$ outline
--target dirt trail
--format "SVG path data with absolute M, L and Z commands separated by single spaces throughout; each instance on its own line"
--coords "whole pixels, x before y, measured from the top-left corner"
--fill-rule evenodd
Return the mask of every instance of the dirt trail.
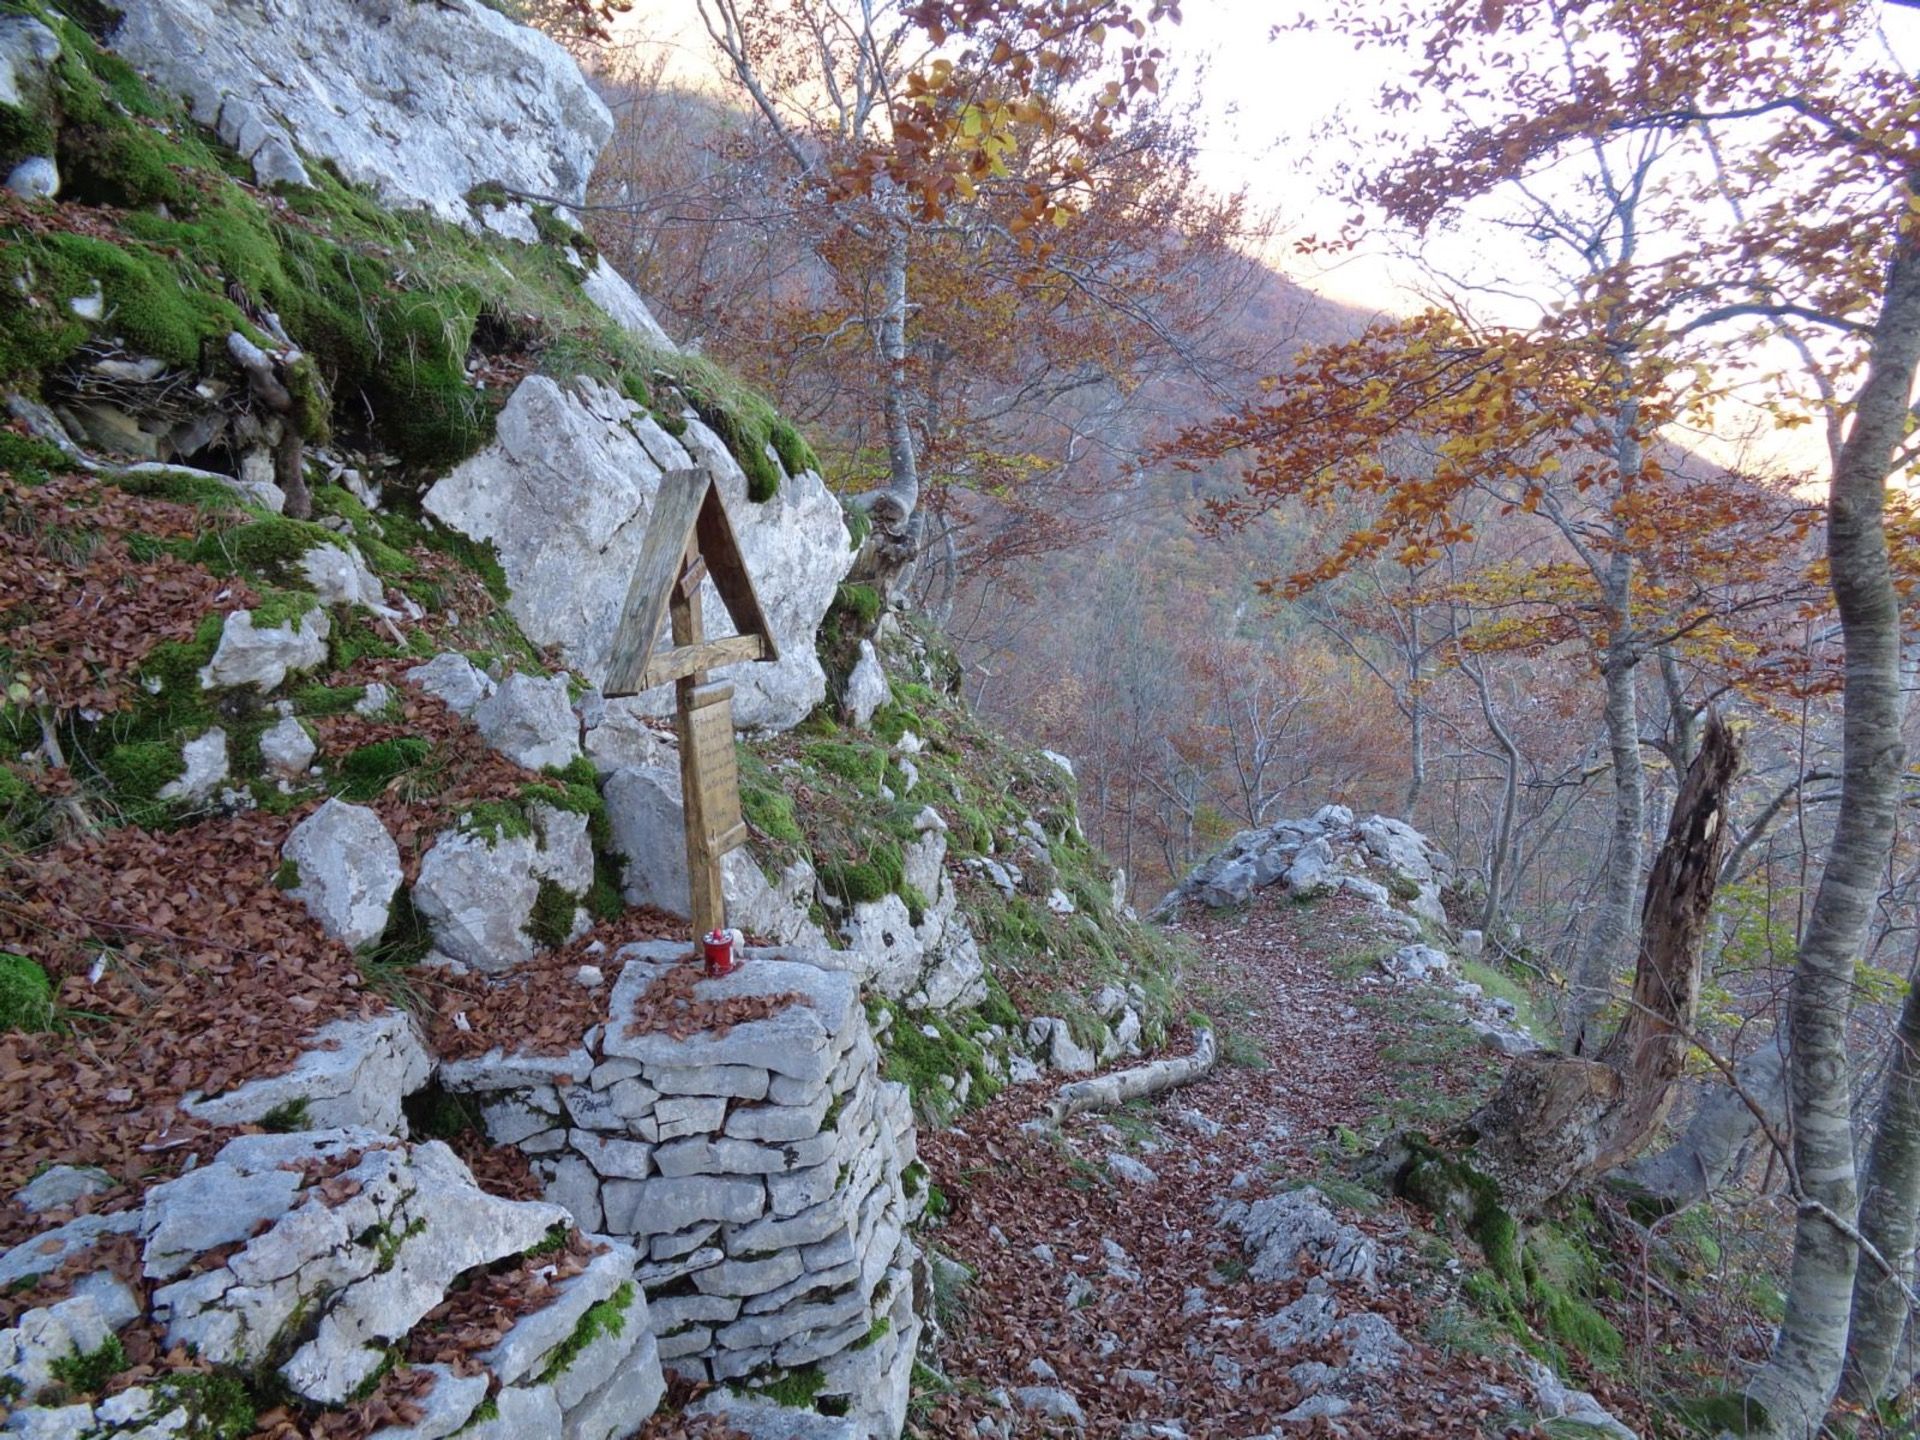
M 1336 1283 L 1342 1314 L 1369 1310 L 1387 1316 L 1415 1348 L 1398 1373 L 1349 1396 L 1351 1408 L 1338 1417 L 1281 1423 L 1305 1397 L 1287 1373 L 1303 1360 L 1341 1361 L 1338 1341 L 1276 1352 L 1255 1327 L 1306 1290 L 1312 1266 L 1288 1283 L 1259 1283 L 1248 1276 L 1239 1236 L 1219 1222 L 1220 1201 L 1258 1198 L 1338 1173 L 1334 1137 L 1363 1125 L 1394 1086 L 1460 1093 L 1487 1074 L 1486 1055 L 1464 1048 L 1457 1061 L 1408 1076 L 1381 1053 L 1410 1039 L 1405 1015 L 1367 1001 L 1352 956 L 1380 943 L 1361 907 L 1333 900 L 1310 909 L 1262 897 L 1247 914 L 1190 923 L 1204 956 L 1192 987 L 1226 1023 L 1231 1059 L 1203 1082 L 1111 1116 L 1078 1116 L 1058 1135 L 1020 1128 L 1042 1111 L 1051 1083 L 1011 1089 L 952 1129 L 923 1133 L 921 1151 L 952 1210 L 927 1239 L 977 1272 L 962 1290 L 937 1360 L 952 1390 L 920 1403 L 912 1434 L 943 1436 L 1074 1433 L 992 1393 L 1042 1385 L 1071 1393 L 1083 1413 L 1085 1436 L 1237 1440 L 1264 1435 L 1433 1436 L 1501 1434 L 1503 1407 L 1484 1386 L 1518 1384 L 1506 1364 L 1432 1343 L 1435 1317 L 1451 1299 L 1452 1281 L 1415 1213 L 1390 1202 L 1341 1216 L 1407 1257 L 1375 1293 Z M 1156 1179 L 1132 1183 L 1111 1173 L 1106 1157 L 1116 1151 L 1149 1167 Z

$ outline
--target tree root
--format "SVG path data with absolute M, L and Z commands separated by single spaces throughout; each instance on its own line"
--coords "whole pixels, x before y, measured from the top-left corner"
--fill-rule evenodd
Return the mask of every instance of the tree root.
M 1051 1106 L 1051 1121 L 1057 1125 L 1075 1113 L 1112 1110 L 1132 1100 L 1156 1094 L 1194 1082 L 1212 1071 L 1219 1056 L 1213 1030 L 1199 1029 L 1194 1050 L 1187 1056 L 1165 1059 L 1060 1087 Z

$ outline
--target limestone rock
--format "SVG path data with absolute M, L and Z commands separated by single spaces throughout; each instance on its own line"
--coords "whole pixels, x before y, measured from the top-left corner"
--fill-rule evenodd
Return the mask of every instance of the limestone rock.
M 43 1172 L 16 1192 L 15 1199 L 28 1212 L 36 1214 L 67 1207 L 84 1197 L 105 1192 L 113 1188 L 116 1183 L 105 1171 L 89 1166 L 55 1165 Z
M 213 1099 L 192 1095 L 183 1100 L 182 1108 L 197 1118 L 221 1126 L 255 1125 L 277 1110 L 285 1113 L 297 1105 L 303 1126 L 324 1129 L 355 1127 L 400 1136 L 407 1132 L 401 1101 L 428 1081 L 433 1065 L 405 1011 L 394 1011 L 370 1018 L 331 1021 L 314 1034 L 313 1044 L 285 1074 L 251 1080 Z
M 871 641 L 862 638 L 859 645 L 858 658 L 842 692 L 841 703 L 850 723 L 857 728 L 866 728 L 875 711 L 891 700 L 891 688 Z
M 690 1416 L 718 1416 L 724 1418 L 729 1433 L 744 1440 L 867 1440 L 867 1431 L 850 1420 L 782 1407 L 768 1401 L 735 1393 L 723 1388 L 712 1392 L 687 1410 Z
M 461 1376 L 445 1364 L 423 1364 L 415 1368 L 435 1375 L 434 1384 L 418 1401 L 423 1413 L 413 1424 L 388 1426 L 372 1432 L 368 1440 L 440 1440 L 459 1431 L 486 1398 L 489 1382 L 485 1374 Z
M 251 611 L 237 610 L 227 614 L 218 644 L 210 663 L 199 671 L 199 679 L 203 690 L 251 685 L 263 695 L 277 688 L 290 674 L 314 669 L 326 660 L 331 623 L 325 610 L 317 607 L 303 615 L 263 629 L 255 629 Z
M 297 882 L 291 891 L 328 934 L 354 950 L 378 938 L 387 926 L 392 898 L 404 878 L 398 848 L 374 810 L 331 798 L 293 829 L 282 850 L 282 858 L 297 869 Z
M 186 768 L 181 776 L 161 787 L 158 793 L 160 798 L 196 803 L 206 800 L 229 775 L 227 737 L 224 729 L 213 727 L 183 746 L 181 754 Z
M 262 760 L 270 770 L 285 778 L 305 777 L 317 753 L 317 745 L 297 718 L 287 714 L 261 735 L 259 747 Z
M 10 193 L 25 200 L 51 200 L 59 194 L 61 178 L 54 158 L 46 156 L 30 156 L 17 164 L 10 170 L 3 186 Z
M 382 614 L 394 615 L 385 604 L 384 587 L 369 567 L 357 547 L 345 542 L 340 545 L 318 544 L 303 553 L 298 563 L 307 588 L 329 605 L 344 604 L 361 606 Z
M 495 692 L 495 682 L 462 655 L 455 652 L 446 652 L 405 672 L 405 680 L 444 703 L 456 714 L 466 716 Z
M 611 117 L 561 46 L 474 0 L 298 0 L 128 0 L 112 47 L 187 101 L 193 115 L 253 163 L 259 183 L 307 183 L 296 149 L 331 162 L 350 184 L 368 184 L 385 203 L 477 226 L 465 196 L 478 185 L 492 183 L 573 202 L 581 198 L 596 155 L 611 133 Z
M 649 1066 L 685 1068 L 737 1065 L 760 1068 L 806 1081 L 818 1081 L 828 1075 L 836 1054 L 835 1043 L 858 1015 L 855 983 L 846 975 L 748 952 L 747 962 L 728 976 L 701 980 L 694 987 L 695 999 L 720 1001 L 743 996 L 792 995 L 797 999 L 768 1017 L 735 1024 L 724 1035 L 702 1031 L 679 1038 L 657 1031 L 632 1033 L 629 1028 L 635 1002 L 679 955 L 678 945 L 630 945 L 618 953 L 627 962 L 614 991 L 610 1023 L 602 1043 L 606 1056 L 633 1058 Z
M 671 351 L 677 349 L 645 303 L 628 282 L 603 256 L 598 256 L 592 269 L 581 283 L 583 294 L 630 334 L 644 343 L 662 350 Z
M 23 109 L 34 104 L 54 63 L 60 56 L 61 46 L 57 35 L 43 23 L 24 14 L 0 15 L 0 105 Z
M 526 927 L 540 892 L 534 867 L 538 852 L 531 836 L 485 835 L 458 830 L 443 832 L 421 860 L 418 880 L 412 890 L 414 905 L 428 924 L 436 948 L 449 957 L 482 972 L 500 972 L 531 959 L 536 949 Z
M 1374 1285 L 1386 1263 L 1373 1239 L 1337 1218 L 1318 1189 L 1309 1186 L 1248 1204 L 1236 1202 L 1223 1210 L 1224 1222 L 1241 1232 L 1247 1247 L 1254 1255 L 1248 1273 L 1258 1280 L 1290 1280 L 1297 1272 L 1300 1253 L 1305 1249 L 1320 1267 L 1321 1273 L 1338 1280 Z
M 87 1214 L 24 1241 L 0 1255 L 0 1286 L 13 1286 L 34 1277 L 51 1273 L 73 1257 L 94 1248 L 100 1241 L 112 1236 L 132 1233 L 139 1227 L 139 1211 L 122 1211 L 110 1214 Z
M 564 766 L 579 756 L 579 722 L 572 709 L 566 676 L 537 677 L 520 671 L 503 680 L 493 694 L 473 707 L 471 718 L 489 745 L 519 764 L 534 770 Z
M 622 895 L 632 905 L 650 905 L 674 915 L 686 916 L 690 908 L 681 784 L 677 765 L 652 764 L 619 768 L 607 776 L 603 792 L 614 849 L 624 857 Z M 827 939 L 808 915 L 815 875 L 803 861 L 788 870 L 778 888 L 769 884 L 748 849 L 731 851 L 722 859 L 722 884 L 732 924 L 777 943 L 824 953 Z
M 735 722 L 744 728 L 783 729 L 797 723 L 825 696 L 825 682 L 813 647 L 816 631 L 852 558 L 838 502 L 813 473 L 788 477 L 769 501 L 748 501 L 745 477 L 712 433 L 692 419 L 682 440 L 670 438 L 629 398 L 586 378 L 567 385 L 534 375 L 518 385 L 498 417 L 495 441 L 432 486 L 423 502 L 430 513 L 465 534 L 494 544 L 512 590 L 508 608 L 535 644 L 558 646 L 571 666 L 596 685 L 605 681 L 611 647 L 664 468 L 699 462 L 712 466 L 749 568 L 757 577 L 779 576 L 777 585 L 762 585 L 761 597 L 783 658 L 776 664 L 746 663 L 717 670 L 714 677 L 735 684 Z M 703 602 L 712 637 L 730 632 L 724 609 L 710 587 Z M 644 701 L 652 714 L 670 707 L 671 691 L 663 686 Z
M 1382 962 L 1382 968 L 1389 974 L 1397 978 L 1413 982 L 1423 982 L 1448 973 L 1452 968 L 1452 959 L 1443 952 L 1425 944 L 1415 943 L 1400 947 Z
M 257 1365 L 298 1310 L 319 1315 L 318 1323 L 280 1368 L 295 1392 L 322 1405 L 340 1405 L 379 1366 L 383 1348 L 404 1336 L 466 1270 L 523 1252 L 565 1217 L 554 1205 L 496 1199 L 479 1190 L 464 1166 L 441 1142 L 362 1150 L 359 1162 L 341 1173 L 358 1189 L 331 1205 L 317 1188 L 298 1190 L 304 1176 L 288 1166 L 303 1149 L 317 1156 L 342 1152 L 356 1132 L 331 1131 L 233 1141 L 211 1164 L 148 1192 L 144 1224 L 147 1269 L 175 1273 L 200 1253 L 238 1239 L 246 1243 L 222 1263 L 166 1285 L 154 1295 L 155 1311 L 167 1326 L 168 1343 L 193 1345 L 204 1358 L 226 1365 Z

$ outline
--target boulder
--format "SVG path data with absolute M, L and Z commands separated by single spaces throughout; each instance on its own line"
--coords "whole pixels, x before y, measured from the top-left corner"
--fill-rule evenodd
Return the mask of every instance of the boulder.
M 398 848 L 376 813 L 369 808 L 331 798 L 293 829 L 282 850 L 282 859 L 293 866 L 297 877 L 290 894 L 301 901 L 326 933 L 354 950 L 378 938 L 387 926 L 391 901 L 403 878 Z
M 0 105 L 16 108 L 35 106 L 48 75 L 62 48 L 57 35 L 42 22 L 22 14 L 0 15 Z
M 340 544 L 318 544 L 303 553 L 298 563 L 307 588 L 328 605 L 342 604 L 357 605 L 390 617 L 396 614 L 385 603 L 384 587 L 369 567 L 356 546 L 344 541 Z
M 229 775 L 227 736 L 223 729 L 214 727 L 184 744 L 181 752 L 185 767 L 181 776 L 161 787 L 158 793 L 159 798 L 198 803 L 208 799 Z
M 527 928 L 540 892 L 534 864 L 540 853 L 532 836 L 452 830 L 442 833 L 422 859 L 412 895 L 415 908 L 427 922 L 436 949 L 449 958 L 483 972 L 501 972 L 531 959 L 536 949 Z
M 299 1342 L 279 1370 L 296 1394 L 321 1405 L 340 1406 L 378 1369 L 386 1346 L 402 1339 L 464 1271 L 526 1251 L 566 1216 L 557 1206 L 499 1199 L 481 1192 L 462 1163 L 441 1142 L 378 1148 L 381 1138 L 345 1130 L 244 1138 L 229 1144 L 212 1163 L 148 1192 L 142 1225 L 148 1273 L 179 1274 L 208 1250 L 245 1242 L 217 1264 L 203 1265 L 154 1293 L 154 1305 L 171 1345 L 187 1345 L 215 1364 L 249 1367 L 268 1359 L 279 1337 L 293 1333 Z M 303 1159 L 355 1159 L 359 1161 L 340 1171 L 339 1187 L 306 1187 L 298 1165 Z M 317 1325 L 289 1331 L 299 1314 L 317 1316 Z
M 612 132 L 611 117 L 574 62 L 556 42 L 475 0 L 269 0 L 127 0 L 110 41 L 116 50 L 186 101 L 194 116 L 251 161 L 258 183 L 309 184 L 301 153 L 330 162 L 348 183 L 368 185 L 389 206 L 424 209 L 473 228 L 482 222 L 466 196 L 486 183 L 578 202 L 600 149 Z
M 344 1019 L 331 1022 L 315 1033 L 312 1044 L 287 1073 L 251 1080 L 217 1097 L 187 1096 L 181 1107 L 196 1118 L 220 1126 L 256 1125 L 275 1112 L 297 1113 L 303 1128 L 359 1128 L 397 1136 L 408 1133 L 401 1101 L 427 1082 L 434 1066 L 405 1011 L 395 1011 L 365 1019 Z
M 613 641 L 664 468 L 704 463 L 713 470 L 750 571 L 763 579 L 760 595 L 782 656 L 778 663 L 745 663 L 715 670 L 715 678 L 735 684 L 735 722 L 744 728 L 783 729 L 798 723 L 825 696 L 825 679 L 814 650 L 815 633 L 852 558 L 838 501 L 812 472 L 786 477 L 772 499 L 748 501 L 745 476 L 717 438 L 695 418 L 680 441 L 668 435 L 630 399 L 583 376 L 564 386 L 549 377 L 532 376 L 517 387 L 498 416 L 494 442 L 433 485 L 423 500 L 429 513 L 472 538 L 493 543 L 512 590 L 508 608 L 535 645 L 554 646 L 594 685 L 604 682 Z M 702 596 L 710 636 L 732 632 L 724 608 L 710 583 Z M 671 690 L 662 686 L 643 702 L 649 713 L 663 713 L 671 706 Z
M 1382 968 L 1393 977 L 1412 982 L 1424 982 L 1444 976 L 1452 971 L 1452 959 L 1443 952 L 1424 943 L 1413 943 L 1401 947 L 1382 962 Z
M 657 321 L 643 300 L 603 255 L 596 258 L 594 265 L 581 284 L 582 291 L 592 302 L 630 334 L 645 344 L 666 351 L 673 351 L 677 348 Z
M 841 703 L 849 722 L 857 728 L 864 728 L 870 723 L 873 713 L 892 699 L 890 686 L 871 641 L 862 638 L 859 644 L 858 658 L 842 692 Z
M 480 701 L 471 712 L 472 720 L 490 746 L 517 763 L 533 770 L 563 767 L 579 756 L 580 723 L 573 711 L 566 676 L 541 677 L 518 672 L 501 681 L 493 694 Z
M 1385 1259 L 1372 1238 L 1337 1218 L 1318 1189 L 1309 1186 L 1252 1203 L 1236 1202 L 1225 1207 L 1221 1216 L 1227 1225 L 1241 1232 L 1253 1257 L 1248 1274 L 1258 1281 L 1285 1281 L 1295 1277 L 1302 1251 L 1308 1253 L 1324 1274 L 1335 1280 L 1374 1285 L 1385 1266 Z
M 15 1198 L 20 1206 L 30 1213 L 37 1214 L 68 1207 L 84 1197 L 102 1193 L 113 1188 L 117 1182 L 103 1170 L 89 1166 L 55 1165 L 42 1172 L 15 1193 Z
M 457 715 L 466 716 L 495 692 L 495 682 L 471 663 L 465 656 L 454 652 L 446 652 L 405 672 L 405 679 L 429 695 L 440 700 Z
M 677 763 L 621 767 L 608 774 L 603 790 L 613 849 L 624 858 L 621 893 L 631 905 L 649 905 L 683 918 L 690 908 L 681 783 Z M 732 925 L 776 943 L 820 955 L 828 950 L 826 937 L 809 916 L 815 878 L 811 866 L 801 862 L 787 868 L 777 886 L 769 883 L 749 849 L 730 851 L 722 860 L 722 886 Z
M 5 191 L 25 200 L 51 200 L 58 195 L 61 179 L 55 160 L 47 156 L 30 156 L 15 165 L 9 172 L 4 182 Z
M 1337 887 L 1340 877 L 1330 842 L 1322 836 L 1302 846 L 1295 854 L 1285 874 L 1285 882 L 1289 889 L 1303 896 L 1325 893 Z
M 300 778 L 306 775 L 317 753 L 317 746 L 300 721 L 290 714 L 283 717 L 261 735 L 259 745 L 262 762 L 274 773 L 285 778 Z
M 316 607 L 298 618 L 256 629 L 251 611 L 237 609 L 226 616 L 218 645 L 210 662 L 198 672 L 202 689 L 226 688 L 250 685 L 262 694 L 273 691 L 291 674 L 315 669 L 326 660 L 331 623 L 326 610 Z

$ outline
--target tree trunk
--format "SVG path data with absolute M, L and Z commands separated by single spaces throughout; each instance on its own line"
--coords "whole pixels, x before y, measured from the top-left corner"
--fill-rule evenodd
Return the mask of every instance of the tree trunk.
M 1637 675 L 1638 657 L 1625 636 L 1629 616 L 1623 575 L 1614 606 L 1615 627 L 1604 661 L 1606 689 L 1605 717 L 1613 780 L 1613 818 L 1599 910 L 1582 946 L 1569 996 L 1563 1043 L 1569 1055 L 1593 1054 L 1601 1038 L 1597 1026 L 1610 994 L 1612 979 L 1633 952 L 1636 936 L 1635 903 L 1639 896 L 1644 818 L 1644 778 L 1639 746 Z
M 1908 1315 L 1907 1294 L 1913 1282 L 1917 1212 L 1920 1208 L 1920 990 L 1914 986 L 1920 975 L 1912 975 L 1897 1027 L 1891 1064 L 1879 1111 L 1877 1129 L 1861 1185 L 1860 1233 L 1895 1269 L 1894 1277 L 1870 1263 L 1860 1265 L 1854 1287 L 1841 1399 L 1870 1408 L 1886 1390 Z
M 883 301 L 875 337 L 884 369 L 883 414 L 890 470 L 886 486 L 859 496 L 854 501 L 868 511 L 874 525 L 849 577 L 873 585 L 890 597 L 909 580 L 920 542 L 922 521 L 919 511 L 920 482 L 911 419 L 911 383 L 907 337 L 910 227 L 903 213 L 887 219 L 883 273 Z
M 1521 1214 L 1536 1213 L 1554 1197 L 1635 1157 L 1665 1117 L 1691 1041 L 1705 941 L 1722 859 L 1731 837 L 1726 808 L 1740 761 L 1738 744 L 1718 715 L 1710 718 L 1673 810 L 1668 833 L 1648 880 L 1641 913 L 1644 937 L 1628 1014 L 1596 1056 L 1535 1054 L 1516 1061 L 1492 1098 L 1465 1123 L 1473 1144 L 1472 1164 L 1499 1183 L 1509 1208 Z
M 1841 1377 L 1858 1251 L 1833 1218 L 1851 1225 L 1857 1210 L 1848 1056 L 1848 1026 L 1855 961 L 1864 941 L 1893 841 L 1901 771 L 1899 610 L 1889 570 L 1884 523 L 1885 486 L 1905 427 L 1920 350 L 1920 252 L 1905 240 L 1889 266 L 1885 298 L 1870 344 L 1867 373 L 1854 407 L 1853 423 L 1836 459 L 1830 488 L 1828 554 L 1845 653 L 1841 796 L 1836 828 L 1800 947 L 1789 1000 L 1791 1047 L 1788 1092 L 1799 1213 L 1784 1316 L 1768 1363 L 1750 1379 L 1746 1394 L 1763 1412 L 1769 1434 L 1799 1438 L 1817 1434 Z
M 1627 1190 L 1658 1202 L 1666 1210 L 1675 1212 L 1707 1198 L 1740 1171 L 1763 1127 L 1753 1107 L 1757 1105 L 1774 1134 L 1785 1134 L 1785 1061 L 1783 1032 L 1770 1038 L 1735 1066 L 1733 1084 L 1702 1082 L 1699 1099 L 1684 1133 L 1663 1151 L 1623 1167 L 1610 1180 Z

